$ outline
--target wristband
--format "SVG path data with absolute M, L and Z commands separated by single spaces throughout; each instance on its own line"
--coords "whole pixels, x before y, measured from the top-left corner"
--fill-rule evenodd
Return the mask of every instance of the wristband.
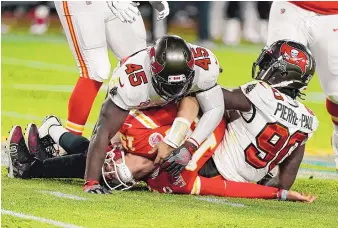
M 287 192 L 289 191 L 286 190 L 284 190 L 282 191 L 281 200 L 286 200 L 287 198 Z
M 176 117 L 168 133 L 164 138 L 163 141 L 167 144 L 176 149 L 177 148 L 182 144 L 185 139 L 186 136 L 191 124 L 189 121 L 184 118 L 180 117 Z
M 189 137 L 186 141 L 190 142 L 191 143 L 195 146 L 197 147 L 195 148 L 199 148 L 200 145 L 199 144 L 195 139 L 190 137 L 190 139 Z
M 286 199 L 287 201 L 287 195 L 288 191 L 283 189 L 279 189 L 277 193 L 277 199 L 285 201 Z

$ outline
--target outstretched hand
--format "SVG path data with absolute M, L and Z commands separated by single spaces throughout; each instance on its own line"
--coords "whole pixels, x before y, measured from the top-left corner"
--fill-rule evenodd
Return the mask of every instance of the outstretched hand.
M 289 190 L 287 194 L 286 199 L 292 201 L 298 201 L 302 202 L 311 203 L 318 197 L 315 196 L 310 194 L 300 193 L 293 191 Z

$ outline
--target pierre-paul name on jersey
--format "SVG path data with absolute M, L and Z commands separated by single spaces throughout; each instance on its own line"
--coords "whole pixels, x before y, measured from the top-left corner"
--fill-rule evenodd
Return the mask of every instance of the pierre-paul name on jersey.
M 314 119 L 313 114 L 306 114 L 302 113 L 301 116 L 301 118 L 298 118 L 298 116 L 296 112 L 294 110 L 295 107 L 289 107 L 286 105 L 280 102 L 277 102 L 277 106 L 275 110 L 274 115 L 279 117 L 279 118 L 284 120 L 292 124 L 293 125 L 298 126 L 296 125 L 301 125 L 302 128 L 305 128 L 311 131 L 315 130 L 313 128 Z

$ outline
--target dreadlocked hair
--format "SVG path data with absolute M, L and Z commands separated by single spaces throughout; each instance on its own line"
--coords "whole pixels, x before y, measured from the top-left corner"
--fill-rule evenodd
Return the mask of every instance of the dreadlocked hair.
M 303 100 L 306 100 L 302 97 L 306 95 L 305 94 L 299 91 L 301 90 L 294 88 L 283 87 L 285 88 L 275 88 L 277 89 L 284 94 L 288 95 L 289 96 L 293 99 L 296 99 L 297 97 Z

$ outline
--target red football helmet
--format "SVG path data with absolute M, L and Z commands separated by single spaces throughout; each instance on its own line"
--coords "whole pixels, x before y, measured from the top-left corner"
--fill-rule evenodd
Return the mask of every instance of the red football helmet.
M 103 181 L 107 187 L 111 190 L 126 190 L 134 186 L 136 182 L 133 177 L 133 176 L 125 162 L 125 153 L 121 143 L 113 143 L 108 149 L 103 167 L 102 168 L 102 177 Z

